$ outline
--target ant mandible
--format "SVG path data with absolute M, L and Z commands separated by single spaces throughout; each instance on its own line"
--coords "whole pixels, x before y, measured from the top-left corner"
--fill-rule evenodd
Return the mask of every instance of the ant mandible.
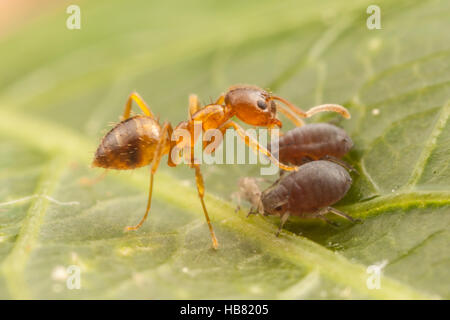
M 255 152 L 260 152 L 265 155 L 276 165 L 280 168 L 287 171 L 297 170 L 297 167 L 282 164 L 264 147 L 246 133 L 244 129 L 232 120 L 233 116 L 248 124 L 271 129 L 277 126 L 281 128 L 282 124 L 280 120 L 276 118 L 277 106 L 280 112 L 298 126 L 304 125 L 301 118 L 306 118 L 323 111 L 333 111 L 339 113 L 346 118 L 350 118 L 349 112 L 342 106 L 331 104 L 320 105 L 312 108 L 308 112 L 303 111 L 288 101 L 256 86 L 239 85 L 232 87 L 218 98 L 215 103 L 200 107 L 197 96 L 192 94 L 189 98 L 189 119 L 178 124 L 173 131 L 171 124 L 167 121 L 161 126 L 143 99 L 135 92 L 131 93 L 127 100 L 121 122 L 109 131 L 103 138 L 96 152 L 92 166 L 120 170 L 133 169 L 149 165 L 151 171 L 149 192 L 146 210 L 144 216 L 137 225 L 126 227 L 126 231 L 139 229 L 145 221 L 149 213 L 151 204 L 154 175 L 158 168 L 161 158 L 169 153 L 168 166 L 177 166 L 171 157 L 173 150 L 186 150 L 190 149 L 188 162 L 190 167 L 195 169 L 196 185 L 203 210 L 210 232 L 214 249 L 218 248 L 218 242 L 215 236 L 204 201 L 204 184 L 199 164 L 195 164 L 193 148 L 199 136 L 194 136 L 194 122 L 200 122 L 202 131 L 206 131 L 210 129 L 219 129 L 223 135 L 228 128 L 234 129 L 242 140 Z M 191 135 L 191 139 L 187 141 L 172 141 L 172 134 L 180 129 L 186 129 Z M 133 100 L 140 108 L 145 115 L 130 116 Z M 274 100 L 281 101 L 281 105 L 276 104 Z

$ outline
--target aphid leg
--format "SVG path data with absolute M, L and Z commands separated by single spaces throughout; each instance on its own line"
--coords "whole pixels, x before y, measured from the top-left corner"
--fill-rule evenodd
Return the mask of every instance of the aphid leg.
M 318 218 L 324 221 L 328 224 L 332 226 L 333 227 L 339 227 L 339 224 L 328 219 L 323 215 L 322 214 L 318 216 Z M 326 213 L 329 211 L 324 212 Z
M 363 221 L 359 219 L 356 219 L 332 207 L 326 207 L 327 211 L 337 215 L 346 219 L 354 223 L 360 223 Z
M 201 107 L 198 101 L 198 96 L 195 94 L 191 94 L 189 97 L 189 119 L 193 120 L 192 119 L 192 115 L 202 108 Z
M 351 116 L 347 109 L 342 106 L 334 104 L 325 104 L 314 107 L 305 112 L 296 106 L 285 99 L 277 96 L 272 96 L 272 98 L 281 102 L 289 108 L 293 112 L 299 116 L 303 118 L 307 118 L 313 115 L 321 112 L 328 111 L 336 112 L 340 114 L 345 118 L 349 119 Z
M 249 211 L 246 217 L 248 218 L 249 216 L 258 214 L 259 212 L 256 210 L 258 209 L 252 206 Z
M 332 156 L 328 155 L 325 156 L 320 159 L 330 161 L 338 164 L 347 169 L 348 171 L 356 173 L 358 176 L 359 174 L 359 172 L 352 166 L 346 162 L 342 160 Z
M 284 225 L 288 219 L 290 215 L 290 214 L 286 212 L 287 213 L 285 213 L 281 216 L 280 225 L 276 233 L 277 238 L 281 232 L 282 229 Z
M 226 128 L 232 127 L 237 132 L 240 137 L 246 144 L 248 146 L 256 153 L 260 152 L 265 155 L 270 159 L 272 163 L 279 167 L 280 169 L 288 171 L 297 171 L 298 169 L 297 167 L 285 165 L 281 163 L 273 156 L 271 152 L 267 150 L 264 146 L 260 145 L 257 141 L 246 133 L 245 130 L 236 123 L 232 121 L 228 121 L 224 126 Z
M 151 207 L 152 195 L 154 175 L 158 168 L 161 159 L 163 155 L 163 150 L 166 145 L 170 143 L 170 138 L 172 134 L 172 128 L 169 122 L 165 122 L 161 131 L 161 137 L 156 149 L 154 152 L 153 160 L 151 166 L 150 180 L 149 191 L 146 210 L 144 216 L 137 225 L 133 226 L 127 226 L 124 231 L 138 230 L 143 224 L 147 218 Z
M 240 210 L 241 206 L 241 196 L 240 192 L 234 192 L 231 194 L 231 198 L 236 200 L 237 204 L 235 209 L 235 213 L 236 213 Z
M 136 92 L 132 92 L 129 96 L 126 103 L 124 112 L 121 119 L 124 120 L 130 117 L 131 108 L 132 106 L 132 102 L 135 101 L 137 105 L 138 105 L 145 115 L 154 118 L 154 116 L 150 110 L 150 109 L 146 103 L 140 95 Z
M 190 165 L 195 169 L 195 175 L 198 193 L 204 213 L 210 232 L 214 250 L 218 248 L 218 242 L 213 229 L 204 201 L 204 183 L 202 175 L 200 171 L 200 168 L 198 164 L 194 164 Z

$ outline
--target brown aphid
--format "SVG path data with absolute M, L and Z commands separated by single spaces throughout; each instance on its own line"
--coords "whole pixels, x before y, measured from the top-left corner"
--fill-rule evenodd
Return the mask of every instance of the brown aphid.
M 277 108 L 276 99 L 284 104 L 278 109 L 297 125 L 303 125 L 301 118 L 309 117 L 319 112 L 328 111 L 337 112 L 348 119 L 350 115 L 344 107 L 338 105 L 328 104 L 314 107 L 305 112 L 286 100 L 255 86 L 233 86 L 214 103 L 201 107 L 198 102 L 197 96 L 192 94 L 189 98 L 189 119 L 178 124 L 173 131 L 170 123 L 166 122 L 161 126 L 156 119 L 143 99 L 135 92 L 130 94 L 127 101 L 121 122 L 105 135 L 97 151 L 92 166 L 121 170 L 133 169 L 144 166 L 149 165 L 151 169 L 149 194 L 146 211 L 142 219 L 137 225 L 127 227 L 126 230 L 137 230 L 145 221 L 150 210 L 153 184 L 153 177 L 159 165 L 161 158 L 166 154 L 177 154 L 171 151 L 180 151 L 191 168 L 195 169 L 196 185 L 203 210 L 211 235 L 213 247 L 217 249 L 218 243 L 214 233 L 204 201 L 204 184 L 199 164 L 194 163 L 194 147 L 199 136 L 194 136 L 195 122 L 201 122 L 201 128 L 204 132 L 209 129 L 219 129 L 223 134 L 228 129 L 234 129 L 243 141 L 255 152 L 260 152 L 265 155 L 276 165 L 283 170 L 292 171 L 298 169 L 293 166 L 286 165 L 278 161 L 267 149 L 246 133 L 244 129 L 231 119 L 235 117 L 250 125 L 272 128 L 276 126 L 281 127 L 281 122 L 276 116 Z M 192 138 L 187 141 L 180 139 L 172 142 L 172 132 L 183 129 L 187 130 Z M 129 118 L 133 100 L 145 114 Z M 168 162 L 169 166 L 177 166 L 176 162 L 169 156 Z
M 281 221 L 280 228 L 277 234 L 281 231 L 282 227 L 290 215 L 302 217 L 316 217 L 332 223 L 326 219 L 324 215 L 329 212 L 333 213 L 354 222 L 357 220 L 330 206 L 343 198 L 351 186 L 352 179 L 346 169 L 336 163 L 322 160 L 307 163 L 300 166 L 299 170 L 283 176 L 270 187 L 261 193 L 261 200 L 265 215 L 277 215 L 281 217 Z
M 333 224 L 332 222 L 326 219 L 325 214 L 330 212 L 354 222 L 359 221 L 330 206 L 343 198 L 349 189 L 352 183 L 352 179 L 348 173 L 342 166 L 330 161 L 319 160 L 317 161 L 309 162 L 301 166 L 298 171 L 287 174 L 281 177 L 271 186 L 262 192 L 258 186 L 255 178 L 248 178 L 245 184 L 240 181 L 239 188 L 240 196 L 252 204 L 249 214 L 258 213 L 265 215 L 277 215 L 281 217 L 281 223 L 277 235 L 279 234 L 284 224 L 291 214 L 293 215 L 305 218 L 314 217 L 320 218 L 328 223 Z
M 258 182 L 263 182 L 263 178 L 241 177 L 238 182 L 238 191 L 233 193 L 232 197 L 236 199 L 237 203 L 236 212 L 240 210 L 241 200 L 243 199 L 249 202 L 252 206 L 249 212 L 249 215 L 253 213 L 263 213 L 263 206 L 261 200 L 261 191 L 258 185 Z
M 336 162 L 351 170 L 355 170 L 353 168 L 340 159 L 349 152 L 353 145 L 352 140 L 344 130 L 331 124 L 325 123 L 316 123 L 314 124 L 308 124 L 301 127 L 297 127 L 288 131 L 278 139 L 273 141 L 269 149 L 278 160 L 283 163 L 293 165 L 301 165 L 312 160 L 328 160 Z

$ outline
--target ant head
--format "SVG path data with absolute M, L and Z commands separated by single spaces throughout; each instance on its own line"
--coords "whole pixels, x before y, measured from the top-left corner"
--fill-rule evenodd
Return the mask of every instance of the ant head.
M 246 123 L 255 126 L 271 127 L 276 126 L 281 128 L 282 124 L 276 117 L 276 104 L 268 92 L 260 88 L 252 86 L 234 86 L 229 89 L 225 96 L 225 104 L 232 109 L 231 110 L 237 118 Z
M 273 186 L 264 191 L 261 196 L 261 200 L 265 215 L 277 215 L 281 216 L 288 211 L 288 200 L 284 197 L 280 197 L 280 194 L 277 188 L 273 188 L 276 186 Z

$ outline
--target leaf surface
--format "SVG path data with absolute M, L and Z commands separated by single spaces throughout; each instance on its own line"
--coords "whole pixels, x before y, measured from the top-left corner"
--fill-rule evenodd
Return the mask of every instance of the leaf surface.
M 450 29 L 450 3 L 443 1 L 380 1 L 382 30 L 368 30 L 366 25 L 368 1 L 303 2 L 299 1 L 228 1 L 223 3 L 199 1 L 98 1 L 81 3 L 82 30 L 65 29 L 66 9 L 60 6 L 0 39 L 0 181 L 0 298 L 82 298 L 195 299 L 238 298 L 290 299 L 379 298 L 450 298 L 450 233 L 450 169 L 449 165 L 450 143 L 450 35 L 442 30 Z M 337 230 L 319 221 L 292 219 L 281 237 L 273 236 L 279 222 L 276 218 L 245 217 L 245 212 L 234 213 L 234 204 L 229 200 L 239 177 L 259 175 L 260 165 L 202 165 L 207 191 L 206 202 L 221 248 L 213 252 L 190 168 L 180 166 L 171 169 L 163 162 L 156 176 L 152 209 L 149 219 L 138 232 L 123 233 L 124 226 L 136 223 L 144 212 L 148 182 L 148 168 L 110 174 L 94 186 L 82 183 L 102 173 L 88 167 L 100 138 L 121 113 L 127 94 L 136 89 L 160 118 L 176 124 L 187 117 L 187 95 L 196 92 L 203 104 L 211 102 L 231 84 L 248 83 L 270 88 L 305 109 L 326 102 L 343 104 L 352 112 L 352 120 L 344 120 L 332 114 L 314 117 L 311 121 L 329 121 L 346 129 L 356 144 L 346 160 L 360 171 L 347 195 L 336 207 L 365 222 L 355 225 L 340 221 Z M 385 264 L 379 290 L 369 290 L 367 266 Z M 81 267 L 81 290 L 69 290 L 66 286 L 69 265 Z M 285 121 L 284 131 L 293 127 Z

